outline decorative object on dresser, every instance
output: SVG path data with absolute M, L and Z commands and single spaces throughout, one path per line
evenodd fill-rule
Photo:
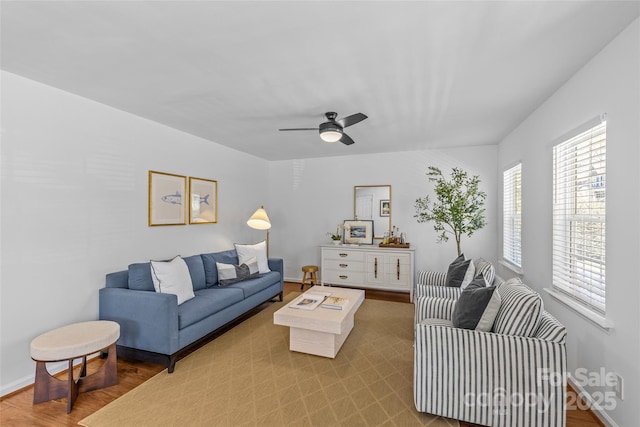
M 186 176 L 154 171 L 148 171 L 148 226 L 178 225 L 186 225 L 184 197 L 186 191 Z
M 458 168 L 453 168 L 451 174 L 451 181 L 447 181 L 439 168 L 429 165 L 427 174 L 429 181 L 435 182 L 435 192 L 437 200 L 432 202 L 429 195 L 417 199 L 415 203 L 416 214 L 414 216 L 419 223 L 434 221 L 434 230 L 438 233 L 438 242 L 446 242 L 449 238 L 449 234 L 453 235 L 456 241 L 458 256 L 462 253 L 460 245 L 460 240 L 462 235 L 470 236 L 476 231 L 486 226 L 484 203 L 487 194 L 479 189 L 480 178 L 476 175 L 470 178 L 465 170 Z
M 322 245 L 321 250 L 321 285 L 334 285 L 404 292 L 412 294 L 414 278 L 414 249 L 395 248 L 359 247 L 342 246 L 338 248 L 331 245 Z
M 217 223 L 217 181 L 201 178 L 189 177 L 189 224 L 204 224 Z
M 372 220 L 374 223 L 374 239 L 382 239 L 385 232 L 389 232 L 391 228 L 392 204 L 391 185 L 359 185 L 354 187 L 354 201 L 353 220 Z
M 373 238 L 374 232 L 373 221 L 369 220 L 345 220 L 343 225 L 344 235 L 344 243 L 349 244 L 365 244 L 369 245 L 373 244 Z
M 336 232 L 329 232 L 325 233 L 330 237 L 333 242 L 334 245 L 340 244 L 340 243 L 342 239 L 342 234 L 341 232 L 342 226 L 340 223 L 336 228 Z

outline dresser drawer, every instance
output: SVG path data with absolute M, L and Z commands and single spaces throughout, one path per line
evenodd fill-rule
M 356 272 L 364 272 L 364 262 L 351 259 L 347 260 L 342 260 L 326 259 L 323 265 L 323 269 L 339 271 Z
M 362 252 L 355 251 L 351 251 L 347 249 L 323 249 L 323 257 L 327 260 L 340 260 L 359 261 L 364 262 L 365 254 Z
M 343 271 L 327 270 L 323 270 L 324 277 L 322 278 L 323 282 L 334 284 L 338 284 L 342 283 L 349 284 L 364 284 L 364 272 L 353 272 Z

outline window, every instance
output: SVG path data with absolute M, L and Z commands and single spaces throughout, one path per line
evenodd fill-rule
M 606 178 L 606 121 L 586 131 L 553 147 L 553 287 L 594 312 L 605 315 L 605 274 Z
M 503 257 L 505 261 L 519 268 L 522 266 L 521 259 L 521 230 L 522 226 L 521 193 L 521 163 L 518 164 L 503 172 Z

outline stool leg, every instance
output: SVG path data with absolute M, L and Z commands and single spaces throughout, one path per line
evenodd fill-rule
M 67 413 L 70 413 L 73 406 L 78 396 L 78 383 L 74 380 L 73 371 L 73 359 L 69 359 L 68 376 L 68 384 L 67 407 Z M 87 369 L 83 366 L 80 371 Z
M 33 403 L 36 404 L 55 399 L 61 398 L 68 395 L 68 384 L 67 382 L 51 376 L 46 367 L 46 362 L 40 361 L 36 361 L 36 369 L 34 387 L 34 398 Z
M 112 343 L 108 349 L 108 356 L 106 361 L 98 371 L 88 376 L 82 377 L 78 379 L 79 391 L 84 392 L 102 388 L 117 384 L 118 384 L 117 369 L 117 364 L 116 343 Z

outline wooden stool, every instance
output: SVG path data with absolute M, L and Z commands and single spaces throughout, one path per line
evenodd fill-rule
M 120 324 L 110 321 L 92 321 L 73 324 L 50 331 L 35 338 L 31 343 L 31 357 L 36 363 L 36 369 L 34 389 L 34 404 L 43 402 L 67 396 L 67 412 L 69 414 L 79 393 L 118 384 L 117 367 L 116 342 L 120 335 Z M 108 356 L 106 361 L 98 371 L 90 375 L 86 376 L 86 357 L 103 349 L 108 349 Z M 54 377 L 47 371 L 46 362 L 68 361 L 68 380 L 64 381 Z M 82 364 L 78 379 L 74 381 L 73 374 L 73 360 L 82 357 Z
M 308 282 L 312 286 L 317 284 L 317 276 L 316 274 L 318 270 L 318 266 L 314 265 L 306 265 L 302 267 L 303 276 L 301 286 L 301 290 L 304 290 L 304 285 Z

